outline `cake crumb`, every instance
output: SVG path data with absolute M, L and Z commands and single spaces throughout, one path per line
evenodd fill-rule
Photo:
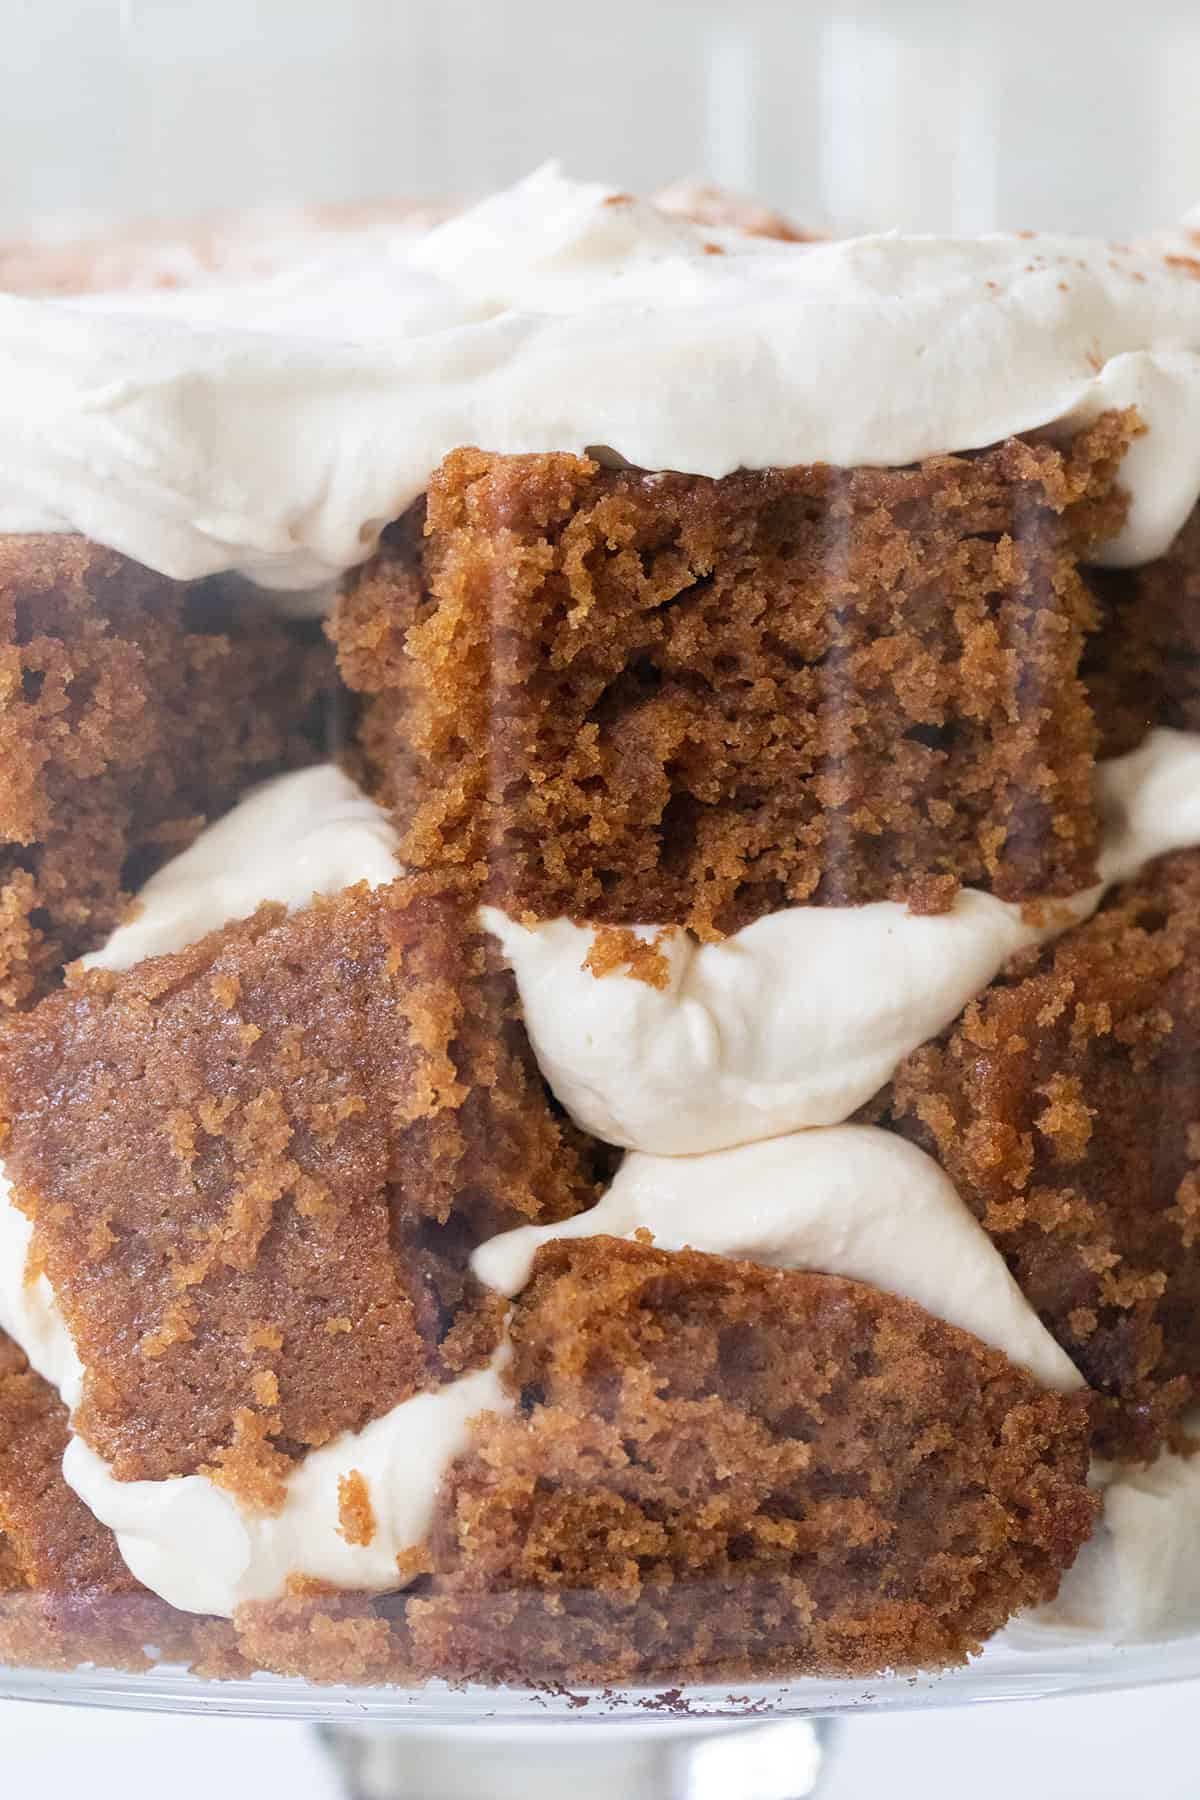
M 338 1496 L 339 1532 L 348 1544 L 365 1547 L 372 1543 L 377 1531 L 377 1522 L 371 1502 L 368 1484 L 360 1471 L 356 1469 L 338 1478 Z

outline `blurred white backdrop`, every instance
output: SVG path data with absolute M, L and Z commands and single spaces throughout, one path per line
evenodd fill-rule
M 65 230 L 131 215 L 484 189 L 515 178 L 551 154 L 576 172 L 642 187 L 694 172 L 762 195 L 812 223 L 933 229 L 1054 226 L 1121 234 L 1173 219 L 1200 198 L 1200 7 L 1192 0 L 1149 0 L 1137 10 L 1110 0 L 735 0 L 605 0 L 604 6 L 565 8 L 555 0 L 159 0 L 0 0 L 5 96 L 0 112 L 0 233 L 56 219 Z

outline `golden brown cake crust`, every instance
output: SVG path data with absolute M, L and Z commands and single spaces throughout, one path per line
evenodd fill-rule
M 0 537 L 0 1010 L 29 1004 L 55 982 L 63 964 L 98 944 L 117 923 L 132 889 L 258 778 L 313 760 L 318 753 L 317 702 L 333 671 L 313 636 L 270 617 L 249 591 L 220 582 L 178 584 L 76 536 Z
M 271 906 L 176 955 L 151 959 L 125 975 L 74 972 L 66 989 L 12 1022 L 0 1052 L 0 1109 L 9 1126 L 4 1158 L 17 1203 L 35 1220 L 34 1253 L 49 1275 L 87 1371 L 76 1427 L 124 1479 L 159 1479 L 206 1469 L 253 1504 L 275 1506 L 292 1456 L 483 1360 L 497 1343 L 503 1305 L 468 1275 L 466 1257 L 477 1240 L 519 1222 L 561 1218 L 596 1197 L 578 1142 L 554 1118 L 516 1017 L 511 977 L 488 968 L 483 941 L 454 898 L 403 882 L 382 890 L 354 889 L 289 917 Z
M 1189 851 L 1154 863 L 1140 879 L 1118 890 L 1099 914 L 1041 954 L 1020 958 L 940 1040 L 910 1055 L 883 1101 L 896 1125 L 938 1155 L 966 1201 L 1004 1254 L 1027 1299 L 1108 1404 L 1100 1411 L 1098 1444 L 1108 1454 L 1146 1458 L 1156 1454 L 1200 1389 L 1200 904 L 1200 851 Z
M 425 1671 L 493 1681 L 627 1682 L 821 1672 L 854 1673 L 961 1661 L 1017 1607 L 1049 1597 L 1091 1528 L 1098 1504 L 1087 1491 L 1086 1405 L 1045 1391 L 1001 1355 L 905 1301 L 836 1277 L 776 1270 L 607 1238 L 554 1243 L 543 1249 L 514 1319 L 514 1377 L 523 1405 L 514 1419 L 481 1421 L 474 1450 L 452 1470 L 433 1538 L 434 1577 L 406 1610 L 416 1658 Z
M 586 916 L 608 923 L 686 923 L 709 937 L 786 904 L 900 898 L 939 911 L 963 880 L 1012 898 L 1080 889 L 1093 878 L 1096 827 L 1091 789 L 1095 728 L 1077 670 L 1093 607 L 1076 558 L 1118 525 L 1123 509 L 1112 483 L 1135 420 L 1110 414 L 1066 451 L 1017 440 L 971 457 L 940 457 L 908 470 L 805 468 L 738 473 L 721 480 L 607 469 L 582 457 L 451 454 L 432 478 L 426 503 L 391 530 L 377 559 L 349 579 L 331 627 L 347 683 L 366 697 L 361 738 L 375 787 L 407 824 L 403 853 L 416 866 L 473 869 L 490 898 L 521 914 Z

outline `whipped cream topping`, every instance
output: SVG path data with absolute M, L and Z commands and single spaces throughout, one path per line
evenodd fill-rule
M 442 457 L 462 444 L 508 453 L 605 449 L 634 465 L 720 477 L 738 468 L 813 463 L 896 465 L 1051 425 L 1071 430 L 1112 406 L 1136 405 L 1150 429 L 1126 460 L 1133 509 L 1108 558 L 1132 564 L 1162 553 L 1200 492 L 1200 280 L 1159 253 L 1071 237 L 998 235 L 972 239 L 887 234 L 816 243 L 782 243 L 672 216 L 597 184 L 571 182 L 551 167 L 425 234 L 377 228 L 265 277 L 170 290 L 52 299 L 0 296 L 0 532 L 78 530 L 176 578 L 237 568 L 269 587 L 310 588 L 370 555 L 382 526 L 418 496 Z
M 975 890 L 962 890 L 946 914 L 918 917 L 894 902 L 854 907 L 796 907 L 763 917 L 723 941 L 700 945 L 687 931 L 643 927 L 639 935 L 656 940 L 667 967 L 667 984 L 659 989 L 621 969 L 597 979 L 585 965 L 595 930 L 559 919 L 527 927 L 492 907 L 480 914 L 515 971 L 532 1043 L 546 1078 L 577 1124 L 608 1142 L 661 1155 L 692 1155 L 802 1128 L 842 1122 L 886 1083 L 907 1054 L 946 1027 L 1019 950 L 1045 941 L 1092 914 L 1109 884 L 1127 879 L 1159 853 L 1200 843 L 1200 735 L 1158 729 L 1136 751 L 1099 767 L 1097 797 L 1103 825 L 1101 884 L 1067 901 L 1024 909 Z
M 130 918 L 115 930 L 101 949 L 81 959 L 85 967 L 122 971 L 149 957 L 177 951 L 231 921 L 247 917 L 263 902 L 277 902 L 292 910 L 306 906 L 316 894 L 331 895 L 363 881 L 372 887 L 388 884 L 401 872 L 395 856 L 398 840 L 388 817 L 334 764 L 322 764 L 263 782 L 148 880 L 139 893 Z
M 122 1482 L 81 1438 L 71 1437 L 63 1462 L 64 1479 L 98 1519 L 112 1530 L 127 1567 L 145 1586 L 182 1611 L 231 1616 L 240 1604 L 285 1595 L 290 1577 L 302 1575 L 353 1590 L 383 1593 L 403 1585 L 396 1558 L 421 1543 L 431 1525 L 437 1492 L 445 1470 L 468 1445 L 471 1420 L 480 1413 L 512 1410 L 501 1378 L 509 1350 L 503 1345 L 487 1366 L 398 1405 L 357 1432 L 348 1432 L 304 1456 L 288 1479 L 284 1507 L 276 1514 L 254 1513 L 202 1474 L 157 1481 Z M 375 1520 L 375 1532 L 368 1545 L 346 1541 L 339 1521 L 339 1482 L 355 1472 L 361 1475 Z
M 1200 1615 L 1200 1455 L 1189 1458 L 1165 1452 L 1150 1465 L 1130 1467 L 1096 1461 L 1090 1483 L 1103 1493 L 1104 1511 L 1093 1535 L 1064 1576 L 1056 1599 L 1019 1617 L 1005 1630 L 1005 1641 L 1018 1648 L 1043 1648 L 1049 1641 L 1098 1640 L 1120 1644 L 1166 1639 L 1194 1631 Z M 1200 1417 L 1189 1420 L 1193 1432 L 1200 1426 Z
M 472 1269 L 484 1283 L 511 1297 L 527 1283 L 537 1249 L 551 1240 L 607 1235 L 628 1238 L 646 1229 L 663 1250 L 692 1249 L 786 1269 L 809 1269 L 856 1279 L 916 1302 L 931 1314 L 988 1342 L 1049 1387 L 1065 1392 L 1083 1386 L 1082 1377 L 1022 1296 L 1003 1259 L 938 1165 L 923 1150 L 894 1134 L 869 1126 L 845 1125 L 780 1137 L 690 1158 L 629 1154 L 597 1206 L 563 1223 L 517 1228 L 481 1244 L 472 1257 Z

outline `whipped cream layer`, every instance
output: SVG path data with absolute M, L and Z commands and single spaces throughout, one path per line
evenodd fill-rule
M 504 1344 L 487 1366 L 396 1406 L 356 1432 L 347 1432 L 301 1458 L 286 1483 L 286 1499 L 279 1513 L 255 1513 L 202 1474 L 157 1481 L 118 1481 L 107 1463 L 80 1438 L 72 1436 L 63 1460 L 63 1477 L 96 1517 L 112 1530 L 125 1563 L 138 1581 L 180 1610 L 230 1617 L 240 1604 L 285 1595 L 290 1577 L 301 1575 L 351 1590 L 383 1593 L 402 1585 L 396 1558 L 426 1538 L 443 1473 L 468 1446 L 471 1420 L 481 1412 L 509 1412 L 513 1404 L 501 1381 L 509 1350 Z M 339 1483 L 355 1471 L 362 1478 L 376 1522 L 369 1545 L 346 1542 L 339 1521 Z
M 480 914 L 515 971 L 530 1036 L 545 1077 L 578 1125 L 610 1143 L 663 1155 L 690 1155 L 846 1119 L 885 1084 L 906 1055 L 946 1027 L 1018 951 L 1043 942 L 1092 914 L 1109 885 L 1128 879 L 1158 854 L 1200 843 L 1200 735 L 1158 729 L 1135 751 L 1098 769 L 1098 803 L 1102 820 L 1101 884 L 1071 899 L 1024 909 L 968 888 L 945 914 L 918 917 L 894 902 L 851 907 L 801 906 L 765 916 L 722 941 L 700 945 L 686 930 L 645 927 L 638 934 L 657 943 L 667 969 L 666 985 L 658 988 L 620 968 L 597 979 L 586 965 L 595 930 L 560 919 L 526 927 L 492 907 Z
M 101 949 L 81 959 L 84 967 L 123 971 L 145 959 L 184 948 L 227 923 L 250 916 L 262 904 L 273 901 L 293 910 L 305 907 L 317 894 L 332 895 L 363 881 L 372 887 L 385 885 L 401 872 L 396 857 L 398 839 L 386 812 L 377 806 L 335 764 L 322 764 L 263 782 L 148 880 L 139 892 L 130 917 L 116 929 Z
M 478 1247 L 471 1264 L 479 1280 L 511 1297 L 527 1283 L 538 1248 L 552 1240 L 607 1235 L 628 1238 L 647 1229 L 662 1250 L 687 1248 L 786 1269 L 809 1269 L 856 1279 L 918 1303 L 931 1314 L 991 1344 L 1050 1388 L 1066 1392 L 1084 1385 L 1080 1373 L 1031 1310 L 1000 1255 L 937 1164 L 923 1150 L 894 1134 L 868 1126 L 847 1125 L 781 1137 L 691 1158 L 629 1154 L 598 1205 L 564 1223 L 516 1228 Z
M 334 894 L 363 880 L 374 888 L 397 876 L 396 836 L 387 817 L 333 764 L 323 764 L 263 782 L 146 882 L 125 921 L 101 949 L 82 959 L 84 966 L 121 971 L 148 957 L 182 949 L 229 921 L 249 916 L 262 903 L 272 901 L 297 910 L 318 894 Z M 13 1203 L 8 1182 L 0 1170 L 0 1327 L 20 1344 L 33 1367 L 58 1390 L 69 1406 L 77 1401 L 82 1370 L 47 1279 L 28 1267 L 33 1227 Z
M 1200 1454 L 1190 1458 L 1165 1452 L 1150 1465 L 1130 1467 L 1096 1461 L 1091 1484 L 1103 1493 L 1104 1511 L 1093 1535 L 1065 1575 L 1055 1600 L 1020 1616 L 1005 1630 L 1005 1641 L 1017 1648 L 1042 1649 L 1050 1643 L 1100 1640 L 1121 1645 L 1172 1638 L 1195 1631 L 1200 1614 Z M 1188 1423 L 1193 1432 L 1200 1428 L 1200 1418 L 1193 1416 Z
M 900 465 L 933 453 L 968 450 L 1043 426 L 1071 431 L 1110 407 L 1135 405 L 1149 428 L 1123 465 L 1133 506 L 1108 559 L 1133 564 L 1162 553 L 1200 493 L 1200 281 L 1160 252 L 1056 235 L 955 238 L 888 234 L 817 243 L 779 243 L 683 219 L 549 168 L 425 234 L 377 228 L 269 276 L 182 289 L 45 300 L 0 296 L 0 532 L 75 530 L 181 579 L 237 568 L 268 587 L 308 588 L 363 560 L 452 448 L 475 444 L 498 453 L 603 450 L 636 466 L 720 477 L 740 468 L 809 463 Z

